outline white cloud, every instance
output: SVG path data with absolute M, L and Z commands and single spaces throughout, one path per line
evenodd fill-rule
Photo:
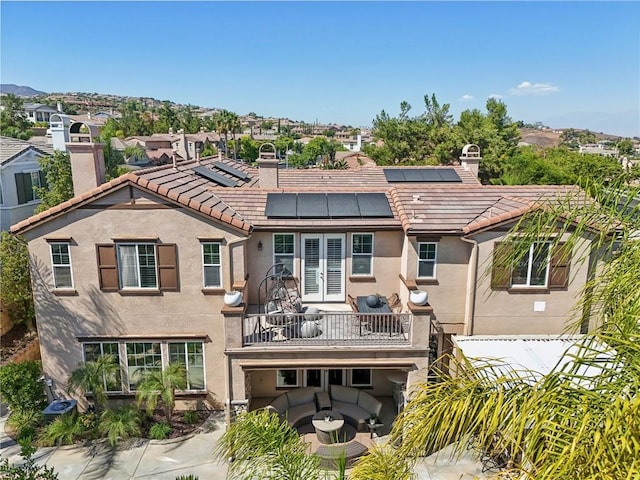
M 474 97 L 472 95 L 466 94 L 459 98 L 459 101 L 469 101 L 474 99 Z
M 488 98 L 499 99 L 503 98 L 503 95 L 501 94 L 493 93 L 489 95 Z
M 523 96 L 524 95 L 547 95 L 559 92 L 559 87 L 546 83 L 533 83 L 525 81 L 515 87 L 510 89 L 510 94 Z

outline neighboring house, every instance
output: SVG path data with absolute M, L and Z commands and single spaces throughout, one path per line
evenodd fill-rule
M 49 122 L 51 114 L 60 113 L 56 109 L 44 104 L 34 103 L 25 103 L 23 106 L 26 116 L 29 121 L 33 123 L 40 122 Z
M 604 156 L 617 157 L 618 155 L 618 150 L 614 147 L 609 149 L 609 145 L 601 143 L 596 144 L 591 144 L 579 145 L 579 153 L 588 154 L 595 154 Z
M 37 144 L 8 137 L 0 136 L 0 230 L 8 230 L 11 225 L 31 216 L 40 202 L 35 189 L 46 185 L 43 173 L 38 163 L 38 158 L 54 154 L 52 148 L 42 144 Z
M 127 145 L 133 145 L 138 144 L 144 147 L 148 158 L 152 162 L 156 164 L 168 163 L 174 154 L 178 160 L 185 160 L 196 159 L 207 145 L 212 145 L 219 149 L 222 147 L 222 141 L 218 134 L 210 132 L 200 132 L 196 134 L 186 134 L 181 131 L 174 134 L 172 131 L 167 134 L 155 134 L 148 136 L 139 136 L 129 137 L 124 140 Z
M 187 365 L 188 388 L 178 394 L 181 402 L 231 407 L 263 405 L 281 391 L 307 385 L 327 390 L 334 383 L 365 389 L 372 394 L 392 396 L 398 386 L 426 379 L 431 360 L 452 349 L 452 335 L 561 334 L 594 262 L 579 262 L 576 255 L 559 255 L 545 243 L 536 243 L 514 270 L 497 262 L 493 274 L 485 275 L 495 250 L 505 251 L 507 231 L 523 214 L 538 205 L 579 191 L 571 186 L 482 186 L 477 179 L 479 151 L 465 150 L 460 167 L 374 167 L 351 170 L 278 170 L 278 160 L 260 158 L 256 168 L 226 159 L 209 158 L 131 172 L 105 184 L 100 143 L 69 143 L 75 185 L 85 184 L 71 200 L 11 227 L 26 238 L 32 258 L 32 274 L 43 367 L 61 397 L 70 373 L 84 361 L 109 353 L 118 356 L 122 371 L 115 385 L 106 385 L 113 398 L 133 398 L 142 371 L 160 369 L 175 362 Z M 265 302 L 267 292 L 290 296 L 296 279 L 303 305 L 318 307 L 321 313 L 303 318 L 298 313 L 287 314 L 283 303 Z M 359 299 L 372 294 L 400 298 L 402 305 L 391 313 L 371 313 Z M 417 289 L 428 291 L 429 303 L 420 307 L 408 301 Z M 273 284 L 274 264 L 283 264 L 293 275 Z M 237 306 L 225 305 L 226 292 L 241 291 L 245 301 Z M 588 238 L 575 248 L 589 249 Z M 350 304 L 360 305 L 358 313 L 351 311 Z

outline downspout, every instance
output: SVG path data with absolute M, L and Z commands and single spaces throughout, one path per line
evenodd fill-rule
M 476 240 L 466 238 L 462 235 L 461 240 L 472 245 L 472 249 L 468 267 L 467 284 L 467 288 L 465 298 L 464 329 L 464 335 L 472 335 L 473 331 L 474 314 L 476 295 L 477 272 L 478 264 L 478 252 L 479 248 L 478 243 Z

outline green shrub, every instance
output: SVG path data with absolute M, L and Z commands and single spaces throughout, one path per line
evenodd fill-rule
M 92 430 L 96 427 L 97 421 L 97 417 L 96 413 L 92 412 L 88 412 L 79 416 L 79 421 L 83 426 L 84 430 Z
M 172 429 L 170 425 L 166 423 L 155 423 L 150 427 L 149 434 L 150 439 L 157 439 L 159 440 L 168 438 L 168 435 L 171 433 Z
M 199 480 L 198 477 L 192 474 L 188 474 L 190 475 L 183 475 L 176 477 L 176 479 L 174 480 Z
M 36 428 L 43 423 L 43 415 L 41 411 L 25 411 L 19 410 L 14 412 L 13 412 L 7 420 L 6 424 L 12 429 L 16 431 L 16 435 L 18 440 L 30 438 L 35 438 Z
M 140 424 L 141 420 L 138 410 L 130 405 L 116 409 L 107 409 L 101 414 L 98 429 L 102 434 L 106 435 L 111 445 L 114 447 L 118 440 L 125 439 L 134 436 L 139 436 L 141 432 Z
M 187 424 L 191 425 L 195 423 L 198 419 L 198 412 L 194 410 L 189 410 L 184 412 L 183 417 L 183 421 Z
M 77 414 L 73 413 L 59 415 L 56 419 L 46 426 L 41 435 L 40 440 L 45 446 L 64 445 L 71 444 L 84 434 L 85 429 Z
M 43 384 L 39 379 L 42 373 L 40 362 L 34 361 L 23 361 L 25 362 L 11 363 L 0 367 L 0 393 L 3 397 L 3 401 L 8 405 L 13 412 L 22 411 L 41 411 L 47 406 L 47 399 L 43 389 Z

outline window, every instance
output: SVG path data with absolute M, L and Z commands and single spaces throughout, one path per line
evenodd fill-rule
M 44 172 L 35 170 L 37 171 L 18 173 L 15 174 L 16 188 L 18 199 L 18 204 L 22 204 L 39 199 L 39 198 L 35 189 L 46 186 L 46 181 L 44 176 Z
M 523 286 L 527 287 L 534 286 L 547 286 L 549 259 L 550 251 L 549 244 L 545 242 L 535 242 L 530 246 L 529 250 L 514 267 L 511 276 L 511 286 Z
M 115 362 L 119 364 L 119 350 L 117 342 L 94 342 L 83 344 L 84 361 L 86 362 L 95 361 L 107 355 L 111 355 Z M 118 369 L 114 376 L 108 376 L 103 371 L 103 377 L 104 387 L 106 392 L 122 392 L 122 380 L 120 368 Z
M 157 278 L 155 248 L 155 244 L 117 244 L 120 288 L 124 289 L 129 288 L 158 288 Z
M 351 386 L 359 387 L 368 386 L 372 386 L 372 374 L 371 369 L 351 369 Z
M 420 242 L 418 245 L 418 271 L 417 278 L 435 278 L 436 270 L 437 247 L 437 243 L 433 242 Z
M 97 262 L 100 288 L 102 291 L 113 292 L 121 290 L 147 290 L 152 294 L 158 289 L 162 291 L 179 291 L 179 279 L 177 259 L 177 248 L 176 244 L 160 243 L 156 244 L 144 243 L 119 243 L 118 245 L 112 244 L 100 244 L 96 245 Z
M 203 342 L 172 342 L 168 344 L 169 356 L 169 364 L 182 364 L 186 370 L 187 378 L 187 390 L 205 390 L 204 361 Z
M 496 242 L 494 245 L 491 278 L 491 288 L 498 290 L 507 290 L 513 287 L 515 291 L 522 288 L 535 288 L 564 289 L 568 288 L 571 260 L 571 247 L 565 242 L 534 242 L 529 247 L 521 257 L 517 258 L 513 251 L 514 246 L 513 242 Z
M 373 248 L 373 234 L 369 233 L 362 234 L 352 234 L 352 275 L 357 275 L 370 276 L 373 274 L 372 270 Z
M 186 371 L 187 386 L 186 391 L 205 391 L 204 348 L 203 341 L 170 341 L 136 342 L 106 341 L 104 342 L 87 342 L 82 344 L 85 362 L 94 361 L 104 356 L 109 355 L 113 356 L 116 363 L 123 366 L 116 374 L 109 377 L 103 373 L 106 392 L 134 393 L 136 389 L 146 374 L 153 372 L 160 372 L 170 364 L 182 364 Z M 123 357 L 119 354 L 121 350 Z
M 222 287 L 221 266 L 220 243 L 202 243 L 203 263 L 203 277 L 204 287 Z
M 50 243 L 52 267 L 54 284 L 54 288 L 73 288 L 69 243 Z
M 281 369 L 277 371 L 277 377 L 276 386 L 280 388 L 297 387 L 299 386 L 298 371 L 294 369 Z
M 127 361 L 127 368 L 129 387 L 131 391 L 135 390 L 145 374 L 149 372 L 158 371 L 162 371 L 162 358 L 160 344 L 159 342 L 132 342 L 126 343 Z
M 294 234 L 274 234 L 273 238 L 274 240 L 274 264 L 282 264 L 283 266 L 282 271 L 287 271 L 294 275 L 294 258 L 295 254 L 294 243 Z

